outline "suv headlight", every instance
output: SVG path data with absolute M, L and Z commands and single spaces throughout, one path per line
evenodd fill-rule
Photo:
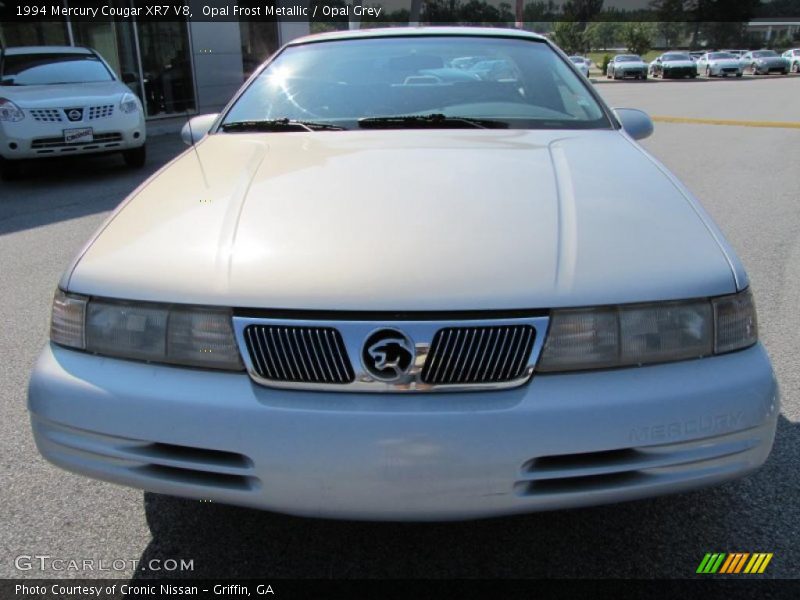
M 120 104 L 120 109 L 125 113 L 131 113 L 138 112 L 139 108 L 139 101 L 133 94 L 129 93 L 125 93 L 122 97 Z
M 10 100 L 0 97 L 0 121 L 6 121 L 17 122 L 24 119 L 24 112 Z
M 537 371 L 547 372 L 610 368 L 669 362 L 726 353 L 752 346 L 758 339 L 755 307 L 749 289 L 737 294 L 709 299 L 578 309 L 554 310 L 551 316 L 549 330 Z
M 232 328 L 232 317 L 230 309 L 99 299 L 66 293 L 58 289 L 54 299 L 51 324 L 51 341 L 57 344 L 106 356 L 155 362 L 229 370 L 244 370 Z

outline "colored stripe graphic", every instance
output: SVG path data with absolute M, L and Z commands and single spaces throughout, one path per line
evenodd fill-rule
M 748 574 L 762 574 L 773 557 L 773 553 L 706 553 L 701 562 L 697 568 L 696 573 L 701 574 L 737 574 L 741 573 Z
M 759 574 L 764 572 L 773 555 L 772 553 L 756 553 L 750 561 L 744 571 L 744 573 Z
M 707 553 L 697 569 L 696 573 L 712 574 L 717 572 L 726 556 L 726 553 Z
M 728 555 L 728 559 L 720 570 L 719 573 L 729 574 L 738 572 L 742 567 L 749 554 L 750 553 L 732 553 Z

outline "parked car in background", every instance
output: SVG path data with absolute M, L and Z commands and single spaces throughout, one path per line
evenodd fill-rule
M 6 179 L 18 175 L 21 161 L 57 156 L 108 153 L 121 153 L 126 163 L 133 167 L 143 166 L 146 156 L 146 133 L 143 109 L 139 100 L 124 83 L 120 81 L 106 62 L 94 50 L 78 47 L 44 46 L 40 47 L 17 47 L 0 50 L 0 169 Z
M 708 51 L 690 51 L 689 54 L 691 60 L 696 61 L 706 53 Z
M 697 77 L 697 72 L 695 64 L 687 53 L 673 52 L 667 52 L 654 59 L 650 64 L 649 69 L 650 73 L 653 77 L 672 78 Z
M 709 52 L 700 57 L 695 64 L 697 73 L 709 77 L 726 77 L 731 76 L 742 77 L 742 67 L 740 62 L 735 55 L 724 52 Z
M 590 74 L 590 68 L 591 62 L 587 57 L 577 56 L 570 56 L 569 58 L 572 63 L 579 69 L 584 76 L 588 78 Z
M 748 71 L 753 75 L 757 75 L 777 73 L 785 75 L 789 72 L 789 63 L 788 59 L 779 55 L 774 50 L 759 50 L 745 53 L 740 60 L 743 70 Z
M 610 109 L 593 87 L 546 38 L 525 31 L 460 27 L 336 31 L 291 41 L 245 84 L 222 114 L 196 116 L 182 134 L 195 149 L 176 158 L 125 200 L 64 273 L 53 300 L 50 337 L 30 377 L 28 405 L 35 444 L 47 460 L 79 474 L 160 493 L 316 517 L 398 520 L 465 519 L 622 501 L 715 485 L 754 472 L 769 456 L 780 411 L 779 392 L 768 356 L 758 337 L 755 307 L 744 267 L 702 206 L 638 141 L 654 131 L 648 115 L 633 109 Z M 516 78 L 420 85 L 421 69 L 443 68 L 452 57 L 501 56 Z
M 649 66 L 643 60 L 639 55 L 626 54 L 624 55 L 617 55 L 609 62 L 606 74 L 607 78 L 619 79 L 623 79 L 627 77 L 632 77 L 636 79 L 647 79 Z
M 800 73 L 800 47 L 795 49 L 790 49 L 783 53 L 782 56 L 785 59 L 789 61 L 789 68 L 791 72 L 796 73 Z

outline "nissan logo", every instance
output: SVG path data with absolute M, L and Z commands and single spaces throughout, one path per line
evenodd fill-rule
M 71 109 L 67 111 L 67 116 L 70 121 L 77 121 L 81 119 L 82 117 L 82 111 L 79 109 Z
M 362 362 L 367 373 L 375 379 L 384 382 L 397 382 L 408 372 L 412 365 L 415 355 L 414 345 L 406 335 L 396 329 L 379 329 L 368 336 L 364 343 L 362 353 Z

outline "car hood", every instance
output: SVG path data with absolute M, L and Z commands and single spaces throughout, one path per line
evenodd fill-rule
M 631 61 L 629 62 L 623 62 L 615 63 L 615 68 L 643 68 L 648 66 L 648 63 Z
M 125 85 L 117 81 L 106 82 L 50 85 L 22 86 L 6 86 L 0 87 L 0 95 L 9 99 L 21 108 L 63 108 L 89 105 L 105 101 L 117 101 L 123 93 L 130 91 Z
M 133 299 L 247 307 L 337 310 L 461 310 L 529 308 L 601 304 L 717 295 L 735 291 L 733 273 L 726 256 L 695 205 L 639 146 L 618 131 L 434 130 L 332 132 L 210 135 L 154 176 L 113 216 L 82 256 L 67 283 L 70 290 L 91 295 Z

